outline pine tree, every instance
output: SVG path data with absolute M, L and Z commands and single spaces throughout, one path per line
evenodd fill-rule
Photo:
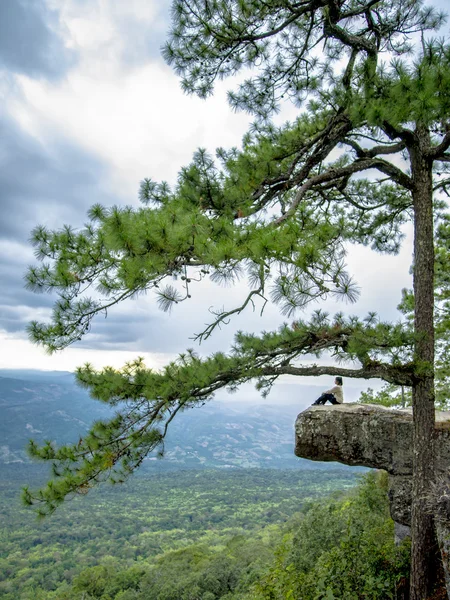
M 124 299 L 154 288 L 164 311 L 191 297 L 198 279 L 235 282 L 245 273 L 250 287 L 243 304 L 216 312 L 213 321 L 196 337 L 201 342 L 235 314 L 260 301 L 263 308 L 269 297 L 289 319 L 309 302 L 332 296 L 355 302 L 359 292 L 344 264 L 347 243 L 370 245 L 377 252 L 396 253 L 401 245 L 403 224 L 412 221 L 415 231 L 413 317 L 396 324 L 381 322 L 373 312 L 364 320 L 316 311 L 309 323 L 301 319 L 260 336 L 238 333 L 232 352 L 201 359 L 191 349 L 160 372 L 150 371 L 139 359 L 119 371 L 109 368 L 97 372 L 87 365 L 78 370 L 78 380 L 97 398 L 119 407 L 113 420 L 96 424 L 77 445 L 30 447 L 32 455 L 53 462 L 54 479 L 40 492 L 25 491 L 25 501 L 39 504 L 42 515 L 50 512 L 70 494 L 83 493 L 102 479 L 121 481 L 153 450 L 163 451 L 166 431 L 178 412 L 205 402 L 221 387 L 234 388 L 252 379 L 265 394 L 280 376 L 334 374 L 335 366 L 301 365 L 301 356 L 327 354 L 360 366 L 340 369 L 346 377 L 380 378 L 389 383 L 411 387 L 414 418 L 414 452 L 411 599 L 421 600 L 431 593 L 435 580 L 433 523 L 423 499 L 433 480 L 435 324 L 434 319 L 434 228 L 439 221 L 445 248 L 445 205 L 438 199 L 450 185 L 450 46 L 428 35 L 444 23 L 444 16 L 418 0 L 175 0 L 172 7 L 173 27 L 162 53 L 182 79 L 184 91 L 206 97 L 213 92 L 215 81 L 250 67 L 249 78 L 228 95 L 233 108 L 250 112 L 257 119 L 239 149 L 218 149 L 215 159 L 200 149 L 189 166 L 181 170 L 176 187 L 148 179 L 141 184 L 142 209 L 93 206 L 87 227 L 79 233 L 68 227 L 56 232 L 37 227 L 32 237 L 43 266 L 32 266 L 27 277 L 29 286 L 38 291 L 58 291 L 51 324 L 31 323 L 30 338 L 54 351 L 64 348 L 88 333 L 92 319 Z M 276 128 L 270 118 L 288 98 L 300 108 L 295 122 Z M 107 301 L 85 295 L 94 286 Z M 439 332 L 439 343 L 446 347 L 445 333 Z M 442 277 L 441 294 L 448 289 Z
M 450 271 L 449 260 L 450 238 L 449 219 L 448 215 L 441 214 L 438 221 L 435 238 L 434 320 L 435 332 L 435 407 L 441 410 L 450 410 L 450 400 L 448 392 L 450 385 L 450 347 L 448 343 L 449 337 L 449 310 L 450 306 L 448 302 L 449 292 L 449 275 Z M 363 403 L 372 403 L 392 407 L 404 408 L 412 405 L 411 387 L 399 386 L 393 383 L 386 383 L 380 391 L 375 392 L 370 387 L 366 392 L 362 392 L 359 401 Z M 398 308 L 412 324 L 414 318 L 414 295 L 412 290 L 404 289 L 402 300 Z

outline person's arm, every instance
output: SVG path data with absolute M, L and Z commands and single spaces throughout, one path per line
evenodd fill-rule
M 337 390 L 341 389 L 340 388 L 339 386 L 335 385 L 330 389 L 322 393 L 327 394 L 331 394 L 335 395 Z M 340 395 L 339 391 L 338 394 Z

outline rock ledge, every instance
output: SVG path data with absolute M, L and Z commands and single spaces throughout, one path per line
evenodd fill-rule
M 298 415 L 295 426 L 296 445 L 295 454 L 300 457 L 320 461 L 335 461 L 354 466 L 363 466 L 386 470 L 390 476 L 391 515 L 395 521 L 404 525 L 410 525 L 411 478 L 412 472 L 412 441 L 413 429 L 411 409 L 395 410 L 375 405 L 348 404 L 327 406 L 313 406 Z M 438 473 L 446 473 L 450 466 L 450 412 L 436 411 L 435 439 Z

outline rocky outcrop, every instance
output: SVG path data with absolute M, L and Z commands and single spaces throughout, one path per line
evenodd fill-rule
M 395 410 L 375 405 L 343 404 L 330 406 L 312 406 L 298 416 L 296 423 L 296 441 L 295 454 L 300 457 L 321 461 L 336 461 L 349 465 L 357 465 L 386 470 L 390 476 L 390 485 L 391 513 L 394 520 L 404 525 L 410 525 L 410 481 L 412 473 L 412 413 L 410 409 Z M 446 473 L 450 465 L 450 412 L 436 411 L 435 441 L 438 473 Z
M 351 465 L 358 465 L 387 470 L 390 474 L 400 476 L 410 476 L 412 472 L 412 413 L 410 409 L 395 410 L 375 405 L 344 404 L 328 406 L 312 406 L 298 416 L 296 423 L 296 442 L 295 455 L 305 458 L 323 461 L 336 461 Z M 438 467 L 443 470 L 450 466 L 450 412 L 436 411 L 436 447 Z
M 413 453 L 413 429 L 411 409 L 395 410 L 373 405 L 343 404 L 328 406 L 312 406 L 297 417 L 295 428 L 296 441 L 295 454 L 300 457 L 320 461 L 335 461 L 350 465 L 363 466 L 386 470 L 389 474 L 389 494 L 391 515 L 396 524 L 396 533 L 400 539 L 406 534 L 405 526 L 410 526 L 411 484 Z M 450 488 L 446 488 L 444 482 L 449 482 L 450 456 L 450 412 L 436 411 L 435 438 L 437 481 L 435 490 L 430 490 L 430 506 L 439 506 L 440 513 L 437 509 L 431 509 L 436 516 L 441 515 L 436 523 L 441 552 L 450 592 L 450 528 Z M 443 518 L 441 513 L 448 510 L 449 518 Z

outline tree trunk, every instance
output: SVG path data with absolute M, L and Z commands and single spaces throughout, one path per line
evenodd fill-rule
M 414 213 L 414 280 L 415 312 L 414 319 L 416 336 L 415 349 L 415 358 L 418 368 L 418 378 L 412 390 L 414 434 L 413 441 L 413 474 L 411 534 L 412 540 L 411 571 L 411 600 L 424 600 L 431 596 L 437 579 L 437 547 L 433 519 L 426 511 L 426 497 L 430 492 L 430 485 L 434 476 L 434 426 L 435 420 L 434 403 L 434 265 L 432 163 L 425 155 L 426 149 L 430 147 L 429 131 L 419 126 L 416 130 L 413 143 L 409 149 L 414 187 L 413 191 Z

